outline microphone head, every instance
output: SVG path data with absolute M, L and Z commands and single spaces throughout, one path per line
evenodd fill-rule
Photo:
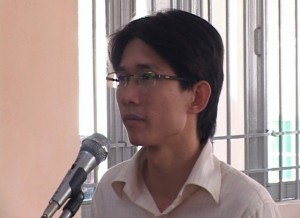
M 92 134 L 94 135 L 89 136 L 82 141 L 81 151 L 86 151 L 91 153 L 96 159 L 97 164 L 105 160 L 108 154 L 107 149 L 109 142 L 107 138 L 101 134 L 97 133 Z

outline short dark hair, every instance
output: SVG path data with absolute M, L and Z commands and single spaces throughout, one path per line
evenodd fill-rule
M 109 57 L 114 69 L 118 69 L 122 56 L 122 54 L 128 42 L 136 38 L 141 39 L 158 53 L 172 68 L 175 72 L 177 76 L 188 79 L 189 82 L 180 81 L 182 90 L 191 89 L 198 81 L 205 80 L 210 84 L 212 92 L 207 107 L 198 115 L 197 126 L 197 132 L 201 145 L 205 145 L 209 138 L 213 137 L 216 129 L 216 122 L 219 98 L 223 82 L 223 61 L 224 49 L 221 37 L 217 31 L 210 23 L 196 15 L 180 10 L 171 9 L 166 11 L 135 20 L 126 25 L 123 29 L 112 35 L 110 39 L 109 50 Z

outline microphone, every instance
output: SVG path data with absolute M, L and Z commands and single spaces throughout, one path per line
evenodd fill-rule
M 48 218 L 52 217 L 57 210 L 70 198 L 78 196 L 81 191 L 81 186 L 85 181 L 89 173 L 99 164 L 106 159 L 108 153 L 106 147 L 102 147 L 109 145 L 107 138 L 102 135 L 98 133 L 94 133 L 94 134 L 86 138 L 82 141 L 81 148 L 77 157 L 71 168 L 67 173 L 60 185 L 49 202 L 49 204 L 46 208 L 41 218 Z

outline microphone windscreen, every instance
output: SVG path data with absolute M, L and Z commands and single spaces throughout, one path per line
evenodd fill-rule
M 108 152 L 107 153 L 107 148 L 109 143 L 107 138 L 104 136 L 98 133 L 94 133 L 94 134 L 86 138 L 82 141 L 81 151 L 86 151 L 92 154 L 96 159 L 97 164 L 98 164 L 106 159 Z

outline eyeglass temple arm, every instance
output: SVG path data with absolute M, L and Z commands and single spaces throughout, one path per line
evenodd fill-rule
M 118 79 L 114 79 L 109 77 L 106 77 L 106 80 L 110 81 L 114 81 L 118 82 L 119 80 Z

